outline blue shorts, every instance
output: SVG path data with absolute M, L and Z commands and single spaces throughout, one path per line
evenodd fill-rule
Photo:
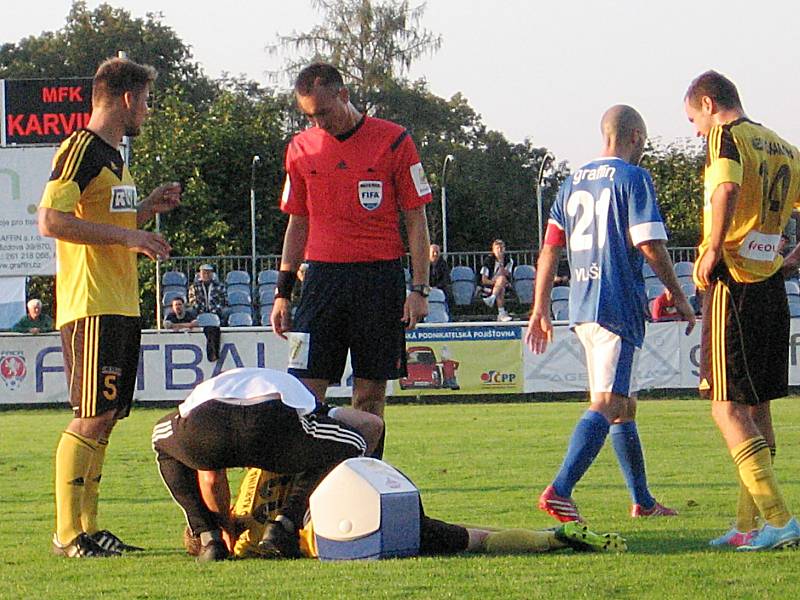
M 405 299 L 405 275 L 399 260 L 365 263 L 332 263 L 310 262 L 304 279 L 301 297 L 290 334 L 289 372 L 300 379 L 325 379 L 333 383 L 342 378 L 349 349 L 354 377 L 372 380 L 385 380 L 396 379 L 406 375 L 405 331 L 402 316 Z

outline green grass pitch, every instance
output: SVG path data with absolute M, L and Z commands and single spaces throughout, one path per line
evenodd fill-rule
M 796 598 L 800 553 L 792 550 L 753 554 L 711 550 L 706 541 L 727 529 L 734 514 L 737 491 L 734 468 L 703 401 L 680 399 L 641 401 L 638 420 L 647 459 L 651 489 L 660 501 L 679 510 L 680 517 L 635 521 L 628 516 L 630 500 L 609 443 L 573 494 L 593 530 L 621 532 L 628 540 L 629 553 L 617 555 L 563 553 L 504 557 L 471 556 L 344 563 L 241 561 L 199 565 L 183 553 L 180 536 L 184 518 L 159 479 L 150 445 L 151 426 L 166 410 L 138 408 L 118 426 L 110 443 L 101 492 L 100 523 L 131 543 L 147 547 L 147 553 L 114 559 L 68 560 L 51 556 L 49 543 L 53 527 L 52 458 L 59 434 L 71 416 L 67 410 L 30 410 L 0 412 L 0 599 L 176 598 L 504 598 Z M 546 403 L 389 406 L 387 411 L 388 437 L 386 459 L 404 471 L 420 487 L 428 515 L 446 520 L 507 527 L 543 528 L 556 523 L 535 508 L 536 498 L 560 465 L 569 434 L 586 404 L 575 402 Z M 800 512 L 800 407 L 794 398 L 773 403 L 778 441 L 777 470 L 788 505 Z

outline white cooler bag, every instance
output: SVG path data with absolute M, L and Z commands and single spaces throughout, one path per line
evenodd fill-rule
M 320 560 L 379 559 L 418 555 L 420 540 L 420 509 L 419 492 L 412 482 L 390 465 L 377 459 L 363 457 L 346 460 L 331 471 L 310 496 L 310 510 Z

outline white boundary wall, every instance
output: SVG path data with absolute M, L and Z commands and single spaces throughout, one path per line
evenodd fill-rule
M 223 329 L 220 361 L 212 364 L 205 360 L 205 338 L 201 332 L 184 333 L 145 331 L 142 337 L 142 354 L 135 398 L 140 401 L 182 400 L 192 387 L 204 379 L 236 366 L 255 366 L 286 369 L 288 344 L 266 329 L 260 328 Z M 1 333 L 0 338 L 0 404 L 33 404 L 66 402 L 66 386 L 61 357 L 60 336 L 56 333 L 35 336 Z M 700 322 L 690 336 L 684 335 L 685 323 L 658 323 L 648 325 L 646 340 L 640 360 L 638 375 L 643 388 L 696 388 L 698 377 Z M 525 348 L 523 352 L 525 393 L 579 391 L 589 389 L 582 350 L 576 337 L 563 325 L 557 325 L 553 342 L 544 355 L 535 356 Z M 800 343 L 800 320 L 793 320 L 790 342 L 789 385 L 800 385 L 800 371 L 797 354 Z M 329 396 L 348 397 L 351 391 L 345 384 L 329 388 Z M 450 329 L 458 324 L 448 323 Z

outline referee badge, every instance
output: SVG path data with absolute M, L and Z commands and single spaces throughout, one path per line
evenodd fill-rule
M 376 209 L 381 205 L 383 197 L 382 191 L 383 181 L 359 181 L 358 188 L 359 201 L 362 207 L 369 211 L 372 211 Z

